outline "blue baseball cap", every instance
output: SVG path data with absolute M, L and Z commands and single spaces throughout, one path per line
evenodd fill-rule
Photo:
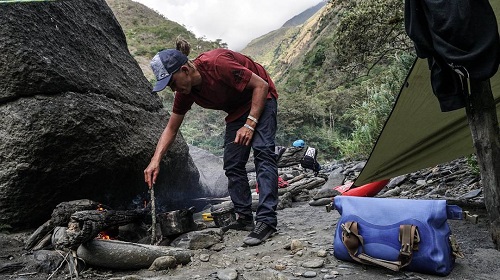
M 150 63 L 150 65 L 155 75 L 157 82 L 153 89 L 153 92 L 157 92 L 163 90 L 168 84 L 173 74 L 181 68 L 188 60 L 187 56 L 175 49 L 167 49 L 159 52 L 154 56 Z

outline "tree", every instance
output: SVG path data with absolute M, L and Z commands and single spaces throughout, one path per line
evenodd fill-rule
M 397 54 L 407 53 L 411 51 L 413 46 L 404 29 L 404 21 L 403 6 L 400 0 L 374 0 L 372 1 L 339 1 L 346 7 L 342 10 L 338 26 L 334 34 L 334 50 L 338 64 L 345 76 L 352 79 L 362 75 L 366 75 L 378 64 Z
M 466 108 L 468 118 L 481 175 L 484 194 L 485 203 L 488 213 L 490 224 L 490 230 L 492 238 L 497 250 L 500 250 L 500 130 L 496 112 L 496 108 L 489 80 L 483 81 L 470 80 L 471 93 Z

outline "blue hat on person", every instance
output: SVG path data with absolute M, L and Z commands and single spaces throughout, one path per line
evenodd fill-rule
M 292 145 L 294 147 L 304 147 L 305 145 L 305 141 L 301 139 L 297 139 L 299 140 L 294 141 Z
M 163 90 L 168 84 L 173 74 L 180 69 L 181 66 L 187 63 L 188 59 L 186 55 L 175 49 L 167 49 L 159 52 L 154 56 L 150 63 L 150 65 L 155 75 L 157 82 L 153 89 L 153 92 L 157 92 Z

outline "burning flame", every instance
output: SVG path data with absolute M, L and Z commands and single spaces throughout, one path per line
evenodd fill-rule
M 106 240 L 112 240 L 111 236 L 105 231 L 101 231 L 95 238 L 95 239 Z M 101 205 L 103 204 L 99 204 L 97 207 L 97 210 L 99 211 L 103 211 L 107 210 Z
M 109 240 L 113 239 L 105 232 L 107 231 L 101 231 L 96 237 L 95 239 L 105 240 Z

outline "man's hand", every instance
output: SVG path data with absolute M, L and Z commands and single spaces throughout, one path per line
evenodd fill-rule
M 248 146 L 250 145 L 253 137 L 254 130 L 250 129 L 253 127 L 243 126 L 237 131 L 234 143 L 237 144 Z
M 245 88 L 252 91 L 252 103 L 251 108 L 249 114 L 252 118 L 246 121 L 243 127 L 237 131 L 234 143 L 247 146 L 251 145 L 252 140 L 258 120 L 260 117 L 266 102 L 268 93 L 269 84 L 257 75 L 254 72 L 248 83 Z
M 145 181 L 150 189 L 151 188 L 155 183 L 160 170 L 160 168 L 159 163 L 158 163 L 151 161 L 147 168 L 144 171 L 144 175 Z

